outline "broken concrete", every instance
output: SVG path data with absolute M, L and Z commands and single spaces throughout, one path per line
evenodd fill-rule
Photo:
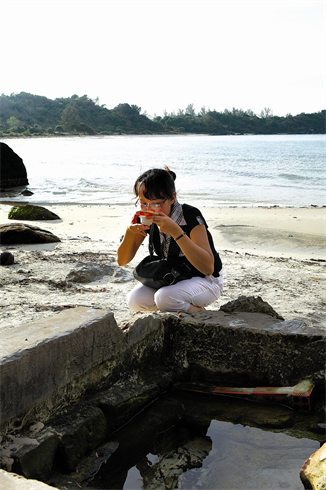
M 301 320 L 279 321 L 260 313 L 250 313 L 244 312 L 229 314 L 218 311 L 200 313 L 192 317 L 187 314 L 181 314 L 175 327 L 171 330 L 174 361 L 191 369 L 193 379 L 197 377 L 209 379 L 218 379 L 222 382 L 229 383 L 235 383 L 239 386 L 289 386 L 297 384 L 301 379 L 312 379 L 318 383 L 323 383 L 325 374 L 325 345 L 326 337 L 325 330 L 308 328 Z
M 129 376 L 134 372 L 143 368 L 148 361 L 153 369 L 160 366 L 164 340 L 164 324 L 159 315 L 142 318 L 135 321 L 131 330 L 122 330 L 117 326 L 113 314 L 110 310 L 81 307 L 71 310 L 66 310 L 51 317 L 4 332 L 0 337 L 2 346 L 0 363 L 1 387 L 1 421 L 3 434 L 38 421 L 44 422 L 70 405 L 77 402 L 87 393 L 94 393 L 111 386 L 124 375 Z
M 304 464 L 300 472 L 300 478 L 303 484 L 305 489 L 321 490 L 325 490 L 326 486 L 326 442 L 322 447 L 308 458 Z
M 48 490 L 53 489 L 53 487 L 39 481 L 25 478 L 23 476 L 12 473 L 9 473 L 1 469 L 0 470 L 0 488 L 4 490 Z
M 149 404 L 177 379 L 198 380 L 218 379 L 222 383 L 241 383 L 245 386 L 279 386 L 294 385 L 304 377 L 323 387 L 325 370 L 325 332 L 318 329 L 307 328 L 302 321 L 282 321 L 260 313 L 201 312 L 175 315 L 158 313 L 138 316 L 134 322 L 119 329 L 110 310 L 81 307 L 56 314 L 48 318 L 3 333 L 1 360 L 1 399 L 2 433 L 8 438 L 11 433 L 24 430 L 34 422 L 47 423 L 44 432 L 48 436 L 43 440 L 43 431 L 36 439 L 36 447 L 17 450 L 11 468 L 31 477 L 45 478 L 55 459 L 69 471 L 76 466 L 79 458 L 103 442 L 109 433 L 115 430 Z M 43 463 L 35 452 L 34 456 L 38 461 L 35 469 L 23 469 L 29 453 L 36 451 L 45 440 L 49 447 L 49 458 Z

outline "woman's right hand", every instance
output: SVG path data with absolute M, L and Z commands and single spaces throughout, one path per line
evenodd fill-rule
M 137 223 L 137 216 L 135 215 L 132 220 L 132 221 L 127 227 L 126 232 L 121 243 L 120 244 L 117 251 L 117 261 L 119 265 L 123 266 L 130 262 L 134 257 L 138 249 L 144 240 L 147 235 L 146 231 L 150 230 L 150 226 L 145 224 Z
M 146 237 L 147 235 L 146 230 L 147 232 L 150 228 L 150 226 L 148 225 L 143 224 L 139 223 L 135 223 L 128 226 L 127 229 L 128 230 L 132 233 L 138 235 L 136 234 L 140 234 Z

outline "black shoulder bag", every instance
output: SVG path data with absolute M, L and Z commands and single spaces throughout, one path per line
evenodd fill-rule
M 149 249 L 150 255 L 144 258 L 136 267 L 133 272 L 134 278 L 143 284 L 154 289 L 158 289 L 162 287 L 171 285 L 183 280 L 192 278 L 193 274 L 190 268 L 186 263 L 182 261 L 182 257 L 174 259 L 161 259 L 154 255 L 153 235 L 154 231 L 154 224 L 152 224 L 150 229 L 149 242 Z

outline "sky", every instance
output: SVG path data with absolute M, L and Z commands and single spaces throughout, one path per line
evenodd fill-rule
M 268 0 L 198 0 L 130 0 L 84 0 L 0 0 L 0 93 L 6 95 L 23 92 L 54 98 L 86 95 L 111 109 L 122 103 L 134 104 L 151 117 L 179 111 L 192 103 L 197 113 L 203 107 L 220 112 L 234 108 L 253 111 L 257 114 L 266 107 L 272 109 L 274 115 L 281 116 L 317 112 L 326 108 L 325 62 L 326 58 L 326 1 Z

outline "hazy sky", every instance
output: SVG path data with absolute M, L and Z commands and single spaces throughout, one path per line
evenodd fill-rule
M 204 107 L 221 111 L 234 108 L 251 109 L 258 114 L 265 107 L 270 107 L 277 116 L 315 112 L 325 109 L 325 62 L 326 56 L 325 1 L 267 0 L 248 1 L 164 0 L 117 0 L 54 0 L 0 0 L 1 30 L 0 92 L 8 95 L 22 91 L 51 98 L 87 95 L 110 108 L 122 103 L 136 104 L 151 116 L 184 109 L 191 102 L 197 111 Z

